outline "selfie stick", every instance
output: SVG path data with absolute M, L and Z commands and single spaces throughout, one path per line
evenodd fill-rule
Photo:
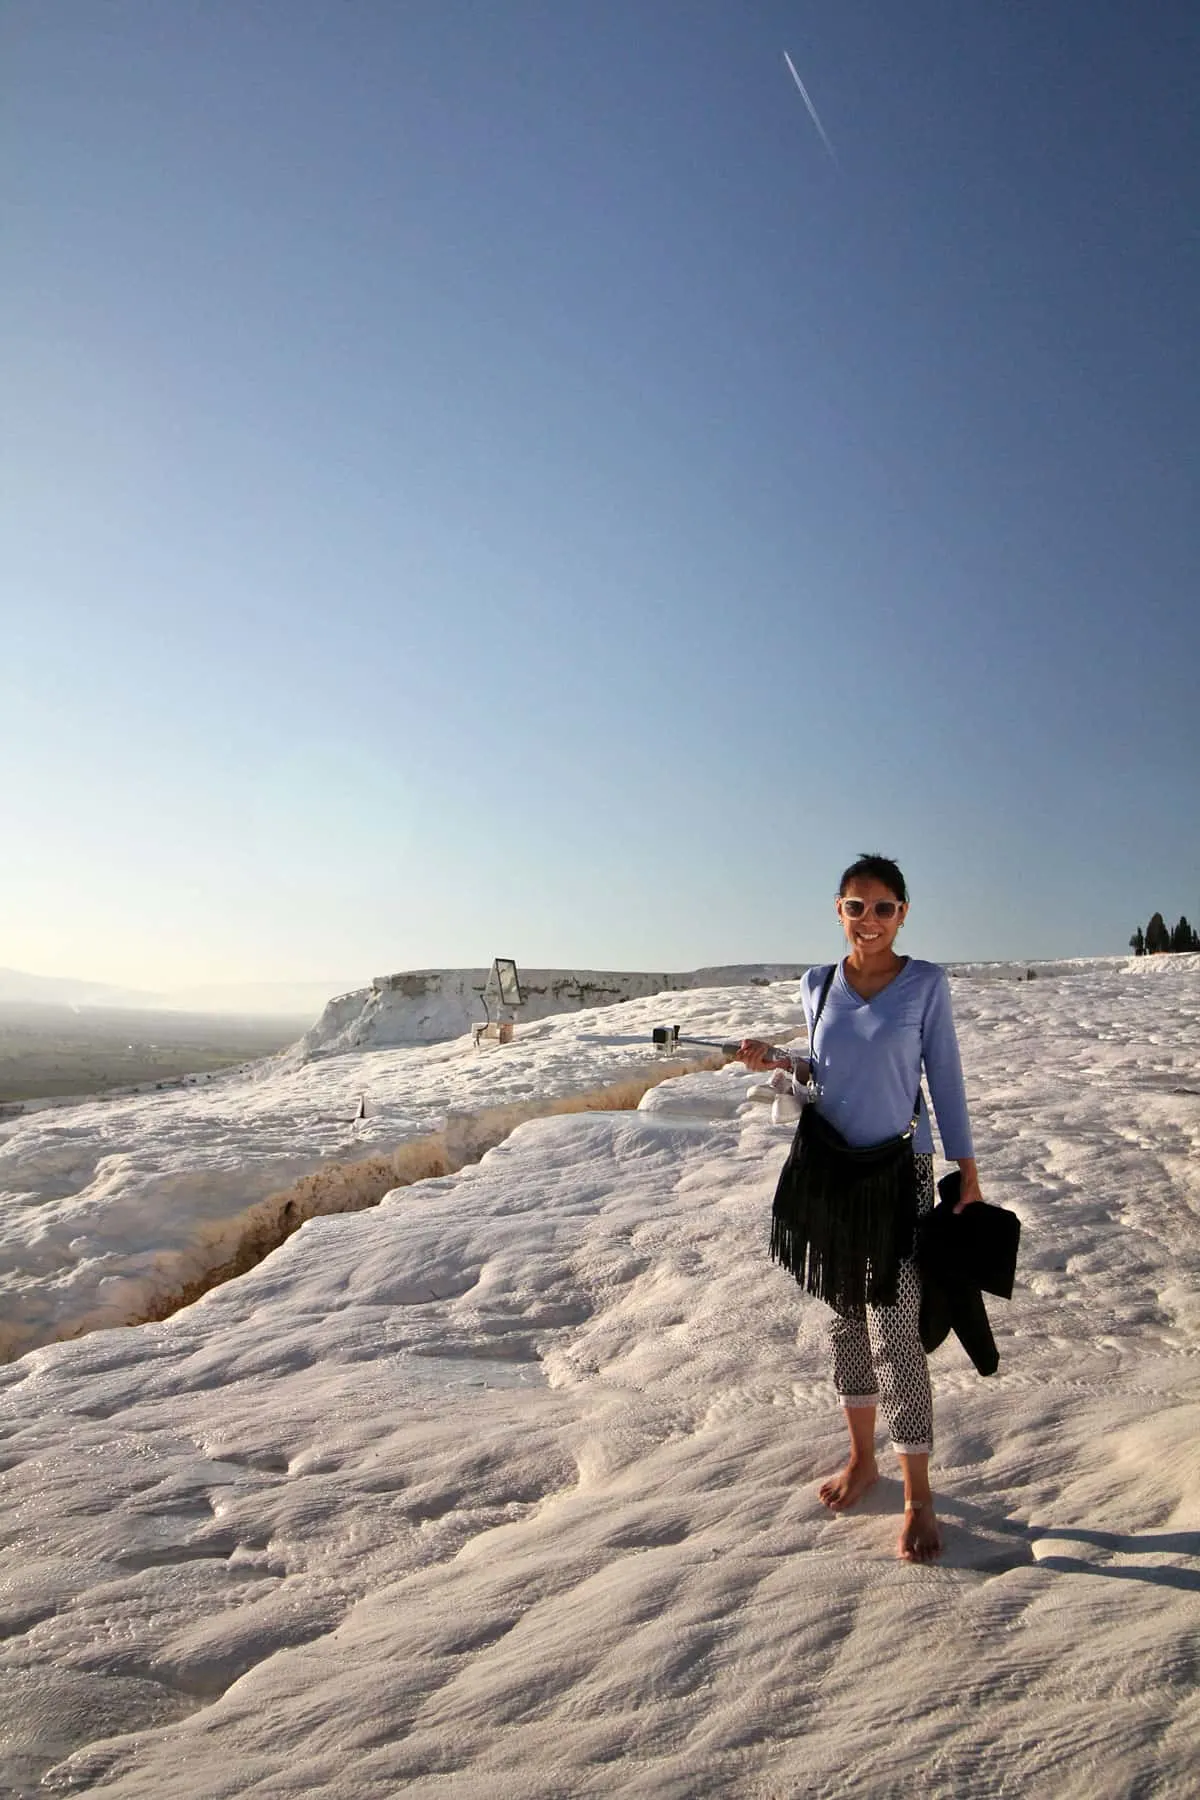
M 736 1059 L 740 1045 L 735 1041 L 725 1041 L 681 1035 L 678 1025 L 652 1028 L 652 1043 L 658 1049 L 669 1049 L 678 1045 L 699 1046 L 720 1050 L 727 1058 Z M 772 1045 L 770 1049 L 773 1055 L 788 1055 Z

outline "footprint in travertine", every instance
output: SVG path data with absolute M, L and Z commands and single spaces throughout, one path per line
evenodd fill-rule
M 957 1526 L 954 1521 L 941 1517 L 944 1544 L 941 1567 L 968 1571 L 992 1578 L 1031 1564 L 1034 1559 L 1030 1546 L 1025 1539 L 981 1536 Z
M 194 1708 L 158 1678 L 121 1674 L 112 1669 L 80 1670 L 46 1665 L 36 1668 L 8 1670 L 5 1675 L 5 1773 L 7 1794 L 78 1792 L 103 1775 L 114 1751 L 111 1741 L 126 1738 L 126 1734 L 169 1726 Z
M 247 1469 L 259 1474 L 287 1474 L 291 1465 L 289 1459 L 282 1451 L 252 1447 L 245 1450 L 206 1446 L 206 1452 L 215 1464 L 226 1465 L 238 1470 Z
M 420 1525 L 435 1522 L 463 1505 L 462 1495 L 456 1490 L 431 1495 L 424 1499 L 415 1500 L 396 1509 L 396 1517 L 414 1525 Z
M 239 1546 L 237 1537 L 232 1534 L 218 1533 L 206 1537 L 159 1544 L 127 1547 L 116 1554 L 112 1560 L 123 1569 L 136 1571 L 197 1561 L 215 1561 L 226 1562 Z
M 690 1522 L 680 1517 L 665 1517 L 648 1510 L 639 1516 L 626 1521 L 613 1531 L 605 1533 L 601 1541 L 609 1548 L 631 1550 L 667 1547 L 681 1543 L 690 1535 Z
M 447 1260 L 424 1268 L 418 1278 L 399 1276 L 389 1280 L 386 1276 L 372 1284 L 372 1304 L 379 1306 L 420 1306 L 459 1299 L 478 1287 L 485 1265 L 457 1266 Z
M 314 1446 L 295 1454 L 287 1464 L 287 1473 L 291 1478 L 338 1473 L 344 1465 L 345 1457 L 336 1451 Z
M 312 1642 L 333 1632 L 345 1616 L 345 1603 L 335 1595 L 307 1600 L 303 1607 L 298 1606 L 290 1583 L 283 1582 L 275 1592 L 264 1594 L 251 1605 L 223 1611 L 183 1630 L 167 1641 L 154 1660 L 156 1678 L 197 1699 L 212 1702 L 252 1668 L 281 1651 Z
M 522 1615 L 518 1613 L 498 1619 L 463 1622 L 452 1638 L 437 1643 L 437 1654 L 444 1656 L 468 1655 L 487 1649 L 500 1642 L 520 1623 Z

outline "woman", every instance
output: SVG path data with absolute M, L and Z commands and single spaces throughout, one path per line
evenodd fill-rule
M 892 860 L 870 854 L 859 858 L 842 876 L 836 905 L 849 949 L 838 966 L 809 969 L 801 985 L 818 1113 L 854 1148 L 880 1144 L 909 1130 L 924 1066 L 946 1157 L 957 1162 L 963 1176 L 958 1210 L 981 1199 L 946 975 L 940 966 L 897 954 L 893 945 L 909 911 L 905 877 Z M 927 1362 L 919 1335 L 920 1279 L 910 1243 L 904 1245 L 895 1271 L 895 1304 L 853 1304 L 834 1315 L 830 1327 L 834 1379 L 851 1436 L 848 1463 L 819 1488 L 820 1499 L 835 1512 L 852 1507 L 878 1477 L 874 1446 L 876 1409 L 881 1404 L 904 1478 L 905 1509 L 897 1552 L 904 1561 L 931 1562 L 942 1549 L 927 1470 L 932 1446 L 932 1403 Z M 932 1133 L 922 1097 L 913 1140 L 918 1215 L 934 1205 Z M 811 1067 L 756 1039 L 739 1045 L 739 1058 L 755 1071 L 792 1061 L 799 1081 L 808 1082 Z

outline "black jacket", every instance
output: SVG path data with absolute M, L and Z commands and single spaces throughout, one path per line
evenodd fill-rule
M 1011 1210 L 976 1202 L 956 1215 L 953 1209 L 959 1198 L 961 1175 L 956 1171 L 938 1183 L 940 1203 L 918 1223 L 916 1255 L 922 1278 L 920 1336 L 926 1352 L 937 1348 L 952 1329 L 981 1375 L 994 1374 L 1000 1360 L 982 1298 L 982 1290 L 1008 1299 L 1012 1295 L 1021 1222 Z

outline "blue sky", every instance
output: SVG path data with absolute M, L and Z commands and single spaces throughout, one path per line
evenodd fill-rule
M 1190 1 L 1059 0 L 1053 8 L 924 0 L 585 0 L 177 0 L 10 0 L 0 18 L 3 508 L 0 578 L 0 964 L 146 985 L 280 978 L 359 982 L 385 969 L 487 962 L 649 968 L 832 954 L 836 875 L 862 849 L 896 855 L 914 890 L 909 949 L 939 959 L 1118 952 L 1152 910 L 1200 916 L 1197 319 L 1200 315 L 1200 13 Z M 838 156 L 825 150 L 782 59 L 789 50 Z

